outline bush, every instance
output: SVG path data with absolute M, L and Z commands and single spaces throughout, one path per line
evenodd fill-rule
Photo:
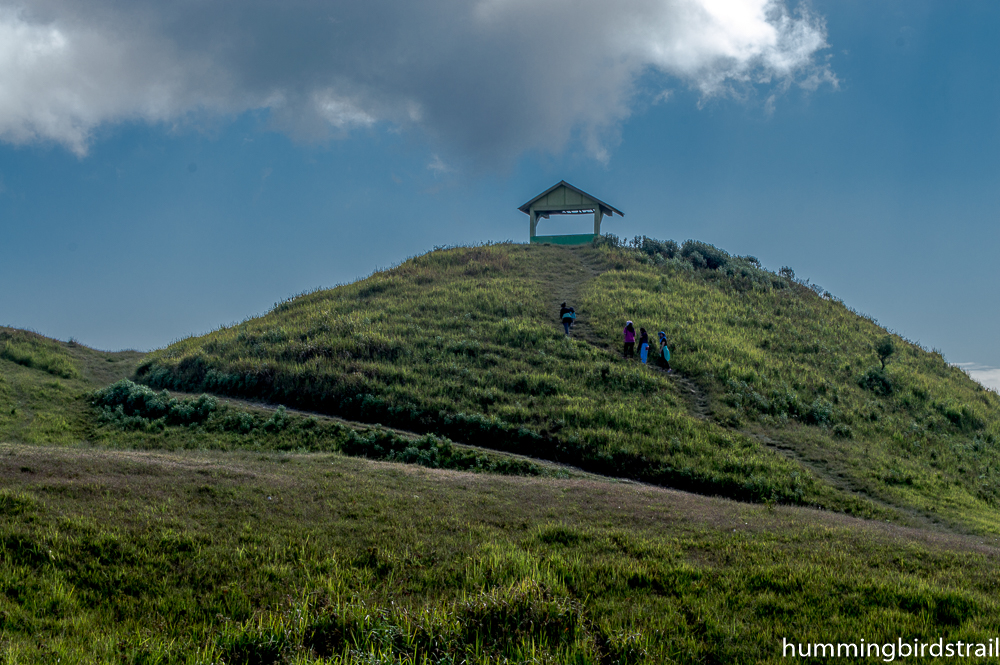
M 136 384 L 124 378 L 108 387 L 93 393 L 92 402 L 101 412 L 102 419 L 106 422 L 113 422 L 125 429 L 140 429 L 156 421 L 161 421 L 165 424 L 178 425 L 186 425 L 204 422 L 218 407 L 218 400 L 213 396 L 203 394 L 196 398 L 187 398 L 181 399 L 171 398 L 166 389 L 158 393 L 146 386 Z
M 950 401 L 943 403 L 935 403 L 934 407 L 957 428 L 964 431 L 976 431 L 985 428 L 985 422 L 973 412 L 971 408 L 966 404 L 958 405 Z
M 833 434 L 836 438 L 849 439 L 853 439 L 853 431 L 847 424 L 839 423 L 833 427 Z
M 683 243 L 680 250 L 681 256 L 689 259 L 697 267 L 696 261 L 703 261 L 705 265 L 708 269 L 716 269 L 726 266 L 730 260 L 730 256 L 727 252 L 707 243 L 692 240 L 688 240 Z M 695 256 L 701 257 L 695 260 Z
M 636 237 L 634 244 L 635 246 L 650 257 L 662 256 L 665 259 L 671 259 L 679 252 L 679 248 L 676 242 L 672 240 L 660 241 L 646 236 Z
M 806 420 L 811 424 L 823 426 L 827 426 L 831 423 L 833 416 L 833 407 L 831 403 L 823 399 L 817 398 L 810 407 L 806 415 Z
M 868 370 L 862 375 L 857 380 L 859 386 L 877 395 L 884 396 L 890 396 L 895 392 L 896 386 L 890 377 L 880 368 L 873 368 Z
M 626 243 L 614 234 L 606 233 L 595 237 L 592 242 L 592 246 L 596 248 L 605 247 L 616 249 L 625 248 Z
M 508 588 L 495 588 L 459 602 L 457 613 L 466 643 L 481 642 L 492 651 L 501 652 L 507 644 L 516 644 L 526 637 L 542 644 L 565 646 L 572 643 L 585 629 L 582 606 L 578 601 L 553 595 L 531 580 L 526 580 Z

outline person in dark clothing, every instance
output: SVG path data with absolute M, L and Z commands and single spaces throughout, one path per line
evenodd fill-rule
M 566 302 L 563 302 L 561 306 L 560 315 L 561 320 L 564 327 L 565 334 L 569 336 L 570 328 L 575 323 L 576 316 L 574 308 L 567 306 Z
M 634 357 L 635 345 L 635 329 L 632 321 L 627 321 L 623 332 L 624 334 L 624 357 L 629 358 Z
M 659 338 L 661 363 L 666 369 L 668 373 L 674 373 L 670 365 L 670 353 L 665 332 L 661 331 L 658 334 Z
M 647 363 L 650 344 L 648 334 L 644 328 L 640 328 L 640 336 L 638 344 L 640 352 L 640 359 L 643 364 Z

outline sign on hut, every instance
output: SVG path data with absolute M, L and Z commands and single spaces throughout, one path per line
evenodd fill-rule
M 568 245 L 584 244 L 590 242 L 601 233 L 601 223 L 603 216 L 612 216 L 616 213 L 620 216 L 624 216 L 622 212 L 564 181 L 560 182 L 520 207 L 519 210 L 529 215 L 530 221 L 530 243 L 548 243 Z M 588 214 L 593 213 L 594 225 L 594 232 L 590 234 L 555 235 L 541 236 L 535 234 L 539 218 L 548 218 L 553 214 Z

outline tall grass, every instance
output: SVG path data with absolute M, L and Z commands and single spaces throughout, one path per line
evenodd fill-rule
M 354 428 L 338 422 L 291 414 L 282 406 L 270 413 L 243 408 L 235 409 L 209 395 L 179 399 L 126 379 L 93 393 L 91 401 L 97 412 L 97 420 L 105 426 L 92 432 L 94 442 L 140 448 L 208 448 L 220 450 L 244 449 L 304 452 L 324 452 L 337 451 L 354 456 L 420 465 L 425 467 L 506 474 L 537 476 L 558 474 L 526 460 L 486 454 L 454 446 L 451 441 L 430 434 L 420 437 L 407 437 L 381 427 Z
M 150 386 L 251 397 L 561 461 L 593 470 L 706 493 L 763 501 L 815 504 L 866 515 L 883 514 L 858 489 L 892 504 L 929 512 L 942 487 L 956 487 L 956 501 L 934 509 L 949 519 L 965 520 L 972 528 L 1000 529 L 994 508 L 1000 486 L 1000 402 L 936 355 L 896 337 L 897 352 L 882 371 L 874 347 L 887 332 L 828 294 L 762 268 L 754 257 L 737 257 L 701 242 L 679 244 L 639 238 L 628 244 L 609 237 L 591 249 L 509 245 L 444 250 L 430 253 L 351 285 L 315 292 L 280 304 L 267 315 L 176 344 L 147 357 L 136 376 Z M 709 395 L 712 419 L 697 418 L 682 387 L 666 374 L 622 359 L 616 350 L 625 319 L 669 336 L 676 368 Z M 595 335 L 590 341 L 562 335 L 549 304 L 561 269 L 583 260 L 602 267 L 602 274 L 580 286 L 578 309 Z M 760 442 L 770 437 L 804 451 L 797 459 L 822 457 L 827 470 L 790 459 Z
M 985 641 L 1000 628 L 995 586 L 996 554 L 973 540 L 944 542 L 814 511 L 746 505 L 612 484 L 418 472 L 341 457 L 214 454 L 148 457 L 92 450 L 16 449 L 0 454 L 0 607 L 4 656 L 9 662 L 178 663 L 561 663 L 780 662 L 781 637 L 804 642 L 915 639 Z
M 1 329 L 0 334 L 0 358 L 5 359 L 30 368 L 38 369 L 62 378 L 79 378 L 79 373 L 73 361 L 57 342 L 27 331 L 11 329 Z
M 672 364 L 686 375 L 696 377 L 714 395 L 716 417 L 734 428 L 762 431 L 811 451 L 860 488 L 895 503 L 965 522 L 969 527 L 1000 531 L 1000 399 L 945 362 L 939 353 L 929 352 L 897 335 L 893 337 L 896 352 L 882 370 L 876 349 L 888 333 L 870 318 L 860 316 L 835 298 L 788 279 L 742 281 L 731 276 L 754 268 L 746 260 L 724 255 L 725 263 L 716 269 L 691 270 L 667 261 L 654 261 L 633 242 L 632 247 L 602 247 L 597 250 L 605 263 L 616 267 L 587 284 L 583 304 L 604 337 L 612 338 L 625 317 L 667 334 L 673 353 Z

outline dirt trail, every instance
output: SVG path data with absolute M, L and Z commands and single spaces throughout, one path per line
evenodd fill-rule
M 555 320 L 561 301 L 577 308 L 578 317 L 571 334 L 574 338 L 581 339 L 617 358 L 621 358 L 621 350 L 599 336 L 590 324 L 589 313 L 579 305 L 579 298 L 585 284 L 607 270 L 582 248 L 565 248 L 565 270 L 557 273 L 550 272 L 541 276 L 551 294 L 550 304 Z M 848 475 L 839 472 L 825 461 L 806 454 L 793 444 L 774 439 L 762 433 L 736 429 L 724 423 L 714 421 L 721 427 L 756 440 L 768 448 L 808 469 L 824 482 L 846 493 L 866 499 L 879 506 L 900 515 L 911 525 L 926 529 L 955 531 L 954 525 L 946 525 L 936 516 L 886 501 L 852 480 Z M 667 375 L 678 387 L 688 402 L 690 415 L 702 420 L 714 420 L 710 396 L 696 381 L 675 371 L 670 373 L 654 364 L 649 364 L 652 369 Z M 561 331 L 561 323 L 556 325 Z
M 674 381 L 680 385 L 687 394 L 692 414 L 699 419 L 711 419 L 713 414 L 708 394 L 703 390 L 691 379 L 673 372 L 667 375 Z M 666 373 L 663 369 L 656 367 L 655 370 Z
M 954 523 L 944 523 L 936 516 L 911 507 L 898 505 L 878 496 L 843 472 L 839 472 L 825 460 L 806 455 L 795 445 L 769 436 L 760 432 L 740 430 L 741 433 L 756 440 L 778 453 L 797 462 L 814 473 L 827 484 L 846 493 L 863 498 L 884 509 L 904 518 L 903 525 L 934 531 L 944 530 L 949 532 L 970 534 L 974 533 Z
M 563 301 L 576 310 L 577 318 L 571 330 L 571 337 L 580 339 L 606 351 L 610 350 L 607 344 L 598 336 L 589 323 L 589 314 L 580 307 L 580 295 L 585 284 L 606 270 L 594 262 L 582 252 L 565 247 L 565 261 L 557 271 L 551 271 L 537 276 L 544 283 L 549 296 L 548 304 L 553 314 L 553 320 L 558 329 L 562 331 L 562 324 L 558 320 L 558 312 Z
M 549 273 L 543 276 L 551 293 L 550 304 L 553 312 L 557 315 L 561 303 L 565 301 L 577 310 L 577 319 L 571 331 L 571 336 L 584 341 L 618 358 L 622 358 L 620 349 L 599 336 L 590 324 L 589 312 L 579 306 L 581 293 L 584 285 L 607 270 L 589 253 L 577 248 L 565 248 L 566 258 L 565 270 L 557 273 Z M 668 374 L 656 364 L 650 363 L 649 367 L 664 374 L 677 384 L 688 401 L 692 415 L 700 419 L 711 419 L 712 411 L 708 394 L 698 386 L 695 381 L 674 371 Z M 561 330 L 561 325 L 557 321 L 557 325 Z

